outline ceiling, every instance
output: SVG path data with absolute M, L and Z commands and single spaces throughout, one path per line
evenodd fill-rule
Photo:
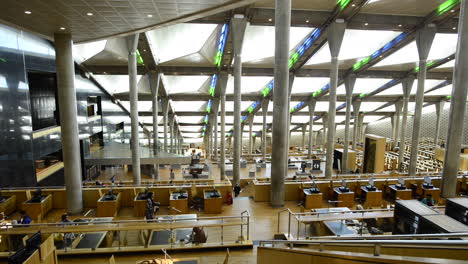
M 8 4 L 0 12 L 0 19 L 7 21 L 49 37 L 62 26 L 72 33 L 75 40 L 82 43 L 73 45 L 75 60 L 93 73 L 94 78 L 125 107 L 129 107 L 127 61 L 124 38 L 119 35 L 128 31 L 144 29 L 140 36 L 138 48 L 145 63 L 138 66 L 138 80 L 140 120 L 148 130 L 152 130 L 152 105 L 147 71 L 162 71 L 160 97 L 170 100 L 170 112 L 174 115 L 180 131 L 184 138 L 198 138 L 202 135 L 204 126 L 211 126 L 212 122 L 205 123 L 208 104 L 214 104 L 222 87 L 218 73 L 227 73 L 226 88 L 226 132 L 233 128 L 233 105 L 232 47 L 230 29 L 225 40 L 226 44 L 220 68 L 215 65 L 215 58 L 224 26 L 235 13 L 244 13 L 249 21 L 246 28 L 242 51 L 243 59 L 242 94 L 241 111 L 247 117 L 249 107 L 254 106 L 253 114 L 248 117 L 254 124 L 254 131 L 261 130 L 262 117 L 257 102 L 264 100 L 261 92 L 273 79 L 275 40 L 273 0 L 249 1 L 195 0 L 191 3 L 186 0 L 112 0 L 107 1 L 75 0 L 4 0 Z M 364 2 L 360 0 L 351 0 L 349 7 L 352 12 L 340 14 L 345 17 L 350 14 L 339 58 L 340 79 L 353 70 L 357 63 L 364 60 L 405 32 L 411 32 L 433 18 L 438 28 L 429 57 L 429 63 L 433 64 L 427 75 L 424 113 L 435 112 L 434 103 L 448 98 L 451 94 L 453 69 L 457 38 L 458 5 L 438 21 L 432 14 L 444 0 L 370 0 L 362 6 L 353 4 Z M 390 117 L 395 111 L 394 104 L 403 94 L 401 79 L 406 76 L 417 75 L 415 69 L 418 65 L 418 54 L 413 35 L 408 34 L 404 41 L 356 72 L 357 79 L 353 94 L 357 98 L 362 96 L 361 112 L 366 112 L 364 122 L 373 122 Z M 292 68 L 295 75 L 290 106 L 300 106 L 293 112 L 291 129 L 299 132 L 301 127 L 308 127 L 308 109 L 305 103 L 313 93 L 324 89 L 329 82 L 330 62 L 331 58 L 326 35 L 317 41 L 304 56 L 301 63 Z M 336 0 L 294 0 L 291 31 L 289 42 L 291 56 L 317 28 L 325 29 L 326 23 L 334 14 Z M 318 120 L 314 130 L 322 129 L 321 115 L 328 111 L 328 95 L 324 93 L 317 98 L 316 116 Z M 341 80 L 337 89 L 337 106 L 344 105 L 346 92 Z M 411 93 L 409 111 L 415 111 L 414 95 L 418 84 L 415 80 Z M 345 108 L 338 108 L 336 122 L 342 129 Z M 273 101 L 269 101 L 267 122 L 272 123 Z M 208 93 L 213 82 L 216 86 L 214 97 Z M 188 19 L 178 20 L 186 23 L 175 23 L 174 19 L 188 15 Z M 32 10 L 32 15 L 24 14 L 24 10 Z M 87 16 L 85 12 L 93 12 L 93 16 Z M 213 7 L 217 11 L 205 11 Z M 247 124 L 243 131 L 249 131 Z M 112 120 L 119 121 L 114 115 Z
M 228 10 L 254 2 L 253 0 L 2 0 L 2 8 L 0 8 L 0 20 L 9 24 L 41 35 L 52 40 L 54 32 L 70 32 L 75 42 L 94 40 L 144 30 L 162 26 L 173 23 L 186 22 L 199 17 Z

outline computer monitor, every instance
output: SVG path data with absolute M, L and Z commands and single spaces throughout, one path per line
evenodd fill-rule
M 37 232 L 32 235 L 26 240 L 26 248 L 30 250 L 34 250 L 39 249 L 42 242 L 42 236 L 40 232 Z
M 423 185 L 424 188 L 428 188 L 429 189 L 435 187 L 431 184 L 432 180 L 431 177 L 427 175 L 428 176 L 424 176 L 424 180 Z
M 32 252 L 31 251 L 26 249 L 27 248 L 22 248 L 18 250 L 14 253 L 14 254 L 8 257 L 8 264 L 21 264 L 25 262 L 30 256 Z

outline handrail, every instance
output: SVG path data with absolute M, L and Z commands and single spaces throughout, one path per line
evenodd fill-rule
M 381 239 L 389 240 L 393 240 L 397 239 L 398 240 L 409 239 L 413 240 L 417 239 L 440 238 L 455 238 L 468 237 L 468 233 L 438 233 L 436 234 L 420 234 L 398 235 L 375 235 L 353 236 L 322 236 L 308 237 L 307 241 L 312 240 L 321 240 L 325 239 L 340 240 L 377 240 Z
M 318 240 L 314 241 L 306 240 L 297 240 L 293 241 L 289 240 L 263 240 L 259 241 L 259 247 L 265 247 L 270 243 L 272 248 L 277 244 L 284 244 L 289 246 L 289 248 L 293 248 L 293 246 L 298 244 L 305 245 L 318 245 L 319 251 L 323 251 L 325 245 L 342 245 L 345 243 L 354 246 L 366 247 L 373 246 L 373 252 L 374 256 L 380 256 L 381 247 L 387 245 L 400 245 L 404 247 L 413 246 L 427 246 L 429 245 L 446 247 L 449 246 L 459 246 L 468 247 L 468 240 L 396 240 L 384 240 L 380 239 L 371 241 L 367 240 L 348 240 L 344 241 L 336 240 Z
M 277 213 L 278 216 L 277 229 L 278 234 L 280 231 L 280 219 L 281 213 L 288 211 L 289 212 L 288 221 L 288 238 L 290 238 L 291 230 L 291 215 L 294 213 L 288 208 L 282 210 Z

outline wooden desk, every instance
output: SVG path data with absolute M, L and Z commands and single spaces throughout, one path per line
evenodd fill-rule
M 351 191 L 347 192 L 341 192 L 339 189 L 339 187 L 335 187 L 334 190 L 334 199 L 340 201 L 341 201 L 338 205 L 341 207 L 353 207 L 354 205 L 354 192 Z
M 49 194 L 43 198 L 41 202 L 30 202 L 30 200 L 26 201 L 22 203 L 22 209 L 32 218 L 30 219 L 41 221 L 45 216 L 52 208 L 53 203 L 52 199 L 52 195 Z
M 147 200 L 145 199 L 138 199 L 142 193 L 140 193 L 135 196 L 133 205 L 134 211 L 134 216 L 137 217 L 141 217 L 145 216 Z
M 390 185 L 390 190 L 391 198 L 394 202 L 398 198 L 401 200 L 411 200 L 412 198 L 412 190 L 410 189 L 401 189 L 401 190 L 395 187 L 395 185 Z
M 439 188 L 435 187 L 431 188 L 425 188 L 423 185 L 422 190 L 422 199 L 426 198 L 427 193 L 428 194 L 431 194 L 433 199 L 434 199 L 435 203 L 437 204 L 440 198 L 440 192 L 441 192 Z
M 189 212 L 188 207 L 188 192 L 186 191 L 178 192 L 180 191 L 170 192 L 169 208 L 170 206 L 169 213 L 170 214 L 186 214 Z M 179 212 L 171 208 L 175 208 L 181 212 Z M 184 198 L 179 197 L 183 194 Z
M 121 195 L 122 194 L 118 193 L 116 195 L 116 199 L 114 200 L 108 201 L 104 200 L 104 198 L 106 194 L 102 195 L 100 199 L 97 202 L 97 217 L 116 217 L 120 208 L 121 202 Z
M 313 193 L 308 190 L 310 189 L 305 189 L 303 190 L 305 197 L 305 203 L 304 205 L 305 209 L 309 209 L 322 208 L 322 204 L 323 194 L 321 193 Z
M 222 209 L 223 199 L 219 191 L 215 190 L 204 190 L 204 212 L 208 214 L 218 214 L 222 212 Z M 210 197 L 215 193 L 219 194 L 219 197 Z
M 2 202 L 0 204 L 0 212 L 4 212 L 5 214 L 5 216 L 7 216 L 13 213 L 16 209 L 16 196 L 14 195 L 10 196 L 4 196 L 6 199 Z
M 364 205 L 367 207 L 380 207 L 382 203 L 382 191 L 377 189 L 375 191 L 371 191 L 366 188 L 366 186 L 361 186 L 362 194 L 365 201 Z

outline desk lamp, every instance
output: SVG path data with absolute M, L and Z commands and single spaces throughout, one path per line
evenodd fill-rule
M 340 191 L 343 192 L 349 192 L 349 188 L 347 188 L 347 184 L 345 179 L 342 179 L 342 186 L 340 187 L 339 188 Z
M 376 188 L 374 184 L 374 178 L 370 178 L 368 181 L 369 184 L 366 186 L 367 190 L 372 191 L 376 191 Z
M 401 177 L 399 177 L 398 180 L 398 184 L 394 186 L 398 189 L 402 190 L 406 189 L 405 182 L 405 180 Z

